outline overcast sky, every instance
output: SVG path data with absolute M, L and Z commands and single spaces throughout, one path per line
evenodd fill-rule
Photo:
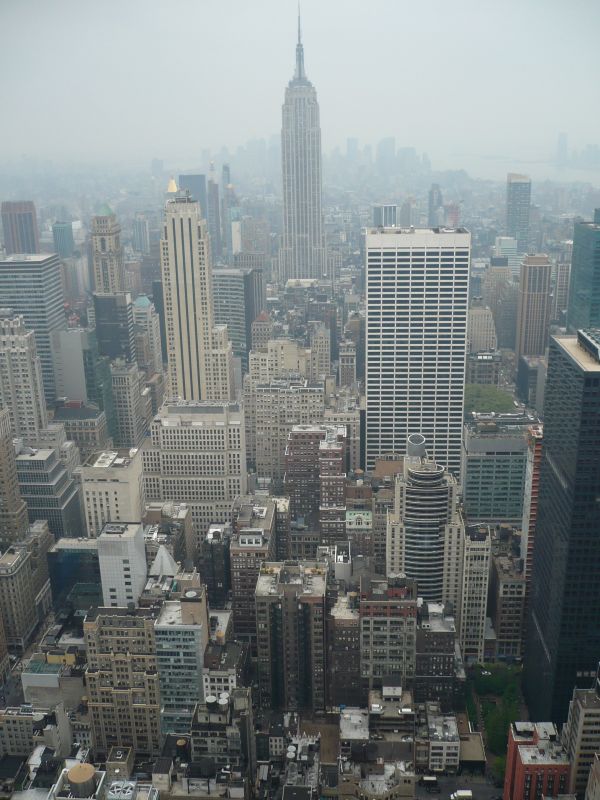
M 143 161 L 155 156 L 180 163 L 207 148 L 233 147 L 255 137 L 266 137 L 279 132 L 284 86 L 293 73 L 297 7 L 294 0 L 0 0 L 0 158 L 25 155 L 62 160 Z M 328 150 L 354 135 L 363 143 L 394 135 L 398 146 L 412 146 L 428 152 L 434 165 L 468 166 L 476 159 L 495 156 L 519 159 L 543 159 L 554 153 L 558 131 L 567 130 L 571 147 L 600 142 L 600 0 L 301 0 L 306 70 L 318 90 L 324 148 Z

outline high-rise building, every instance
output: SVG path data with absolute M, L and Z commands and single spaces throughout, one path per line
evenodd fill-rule
M 136 356 L 139 367 L 145 372 L 148 377 L 156 373 L 162 373 L 163 369 L 160 333 L 160 323 L 159 316 L 153 303 L 147 295 L 139 294 L 133 304 L 133 312 L 134 332 L 136 336 Z M 138 347 L 139 334 L 147 347 Z
M 209 627 L 208 606 L 205 587 L 198 586 L 185 592 L 181 599 L 167 600 L 163 603 L 155 623 L 155 635 L 161 694 L 161 724 L 163 734 L 187 732 L 191 729 L 195 706 L 204 700 L 203 679 L 204 654 L 209 640 Z
M 577 222 L 574 227 L 573 246 L 568 300 L 567 325 L 569 331 L 574 332 L 580 329 L 600 327 L 600 209 L 595 209 L 593 222 Z
M 586 788 L 589 774 L 593 764 L 595 754 L 600 752 L 600 671 L 596 677 L 595 685 L 588 689 L 575 689 L 569 705 L 569 711 L 567 721 L 562 730 L 562 742 L 571 763 L 571 768 L 567 792 L 583 798 Z
M 6 641 L 9 649 L 24 652 L 32 638 L 38 623 L 36 608 L 31 555 L 26 548 L 11 546 L 3 554 L 0 558 L 0 612 L 2 616 Z
M 26 328 L 34 331 L 37 351 L 40 358 L 46 402 L 50 405 L 54 402 L 56 395 L 52 338 L 54 331 L 65 328 L 64 297 L 61 263 L 57 255 L 14 255 L 0 261 L 0 307 L 12 309 L 15 315 L 23 315 Z
M 134 251 L 144 254 L 149 253 L 150 249 L 149 227 L 147 218 L 144 215 L 138 214 L 133 221 L 132 228 L 132 244 Z
M 552 319 L 556 321 L 562 322 L 566 313 L 568 308 L 569 288 L 571 265 L 571 260 L 559 260 L 556 263 L 554 268 L 553 285 L 552 314 Z
M 517 311 L 517 320 L 515 352 L 517 360 L 524 355 L 531 355 L 535 356 L 544 354 L 548 344 L 549 325 L 551 316 L 551 287 L 552 265 L 547 255 L 526 255 L 522 260 Z
M 483 351 L 488 352 L 497 350 L 497 341 L 494 320 L 492 312 L 490 308 L 479 303 L 475 304 L 468 311 L 468 328 L 469 351 L 471 353 Z
M 221 259 L 222 253 L 221 222 L 221 214 L 219 194 L 219 185 L 216 179 L 213 163 L 211 165 L 207 187 L 207 216 L 208 232 L 210 239 L 211 250 L 213 257 L 217 261 Z
M 90 232 L 90 244 L 92 261 L 94 292 L 98 294 L 113 294 L 125 291 L 124 266 L 124 258 L 121 237 L 121 228 L 114 213 L 107 204 L 100 209 L 100 214 L 92 218 Z
M 57 448 L 44 446 L 37 448 L 21 447 L 16 457 L 17 471 L 21 494 L 27 505 L 29 520 L 32 524 L 37 520 L 47 520 L 51 532 L 56 539 L 62 536 L 75 537 L 82 535 L 82 529 L 79 488 L 60 458 L 60 452 Z
M 597 421 L 600 417 L 600 335 L 593 331 L 579 331 L 576 337 L 560 336 L 551 338 L 544 412 L 544 432 L 532 572 L 529 626 L 524 665 L 524 687 L 531 717 L 535 719 L 551 718 L 558 722 L 565 721 L 573 688 L 590 686 L 597 667 L 599 647 L 596 622 L 600 617 L 600 582 L 597 575 L 600 562 L 597 497 L 600 492 L 600 463 L 596 457 L 599 437 Z
M 46 428 L 48 423 L 40 359 L 37 354 L 35 335 L 33 331 L 26 329 L 23 316 L 13 316 L 11 310 L 0 309 L 0 408 L 8 410 L 13 435 L 34 441 L 42 429 Z
M 343 340 L 339 346 L 339 364 L 338 383 L 340 387 L 351 387 L 355 386 L 357 378 L 356 359 L 356 346 L 354 342 L 350 340 Z
M 74 249 L 74 242 L 72 224 L 71 222 L 63 222 L 57 221 L 52 226 L 52 230 L 54 246 L 56 253 L 62 258 L 69 258 L 73 255 Z
M 439 226 L 443 221 L 443 212 L 444 206 L 442 193 L 439 185 L 435 183 L 432 184 L 428 194 L 428 225 L 433 228 Z
M 39 238 L 35 205 L 32 201 L 2 201 L 1 214 L 5 248 L 7 255 L 18 254 L 39 254 Z
M 107 522 L 136 522 L 142 519 L 145 504 L 141 452 L 137 450 L 127 450 L 122 452 L 114 451 L 95 452 L 87 463 L 79 468 L 83 508 L 88 537 L 96 538 Z
M 151 390 L 145 385 L 145 377 L 135 363 L 126 363 L 119 359 L 110 364 L 115 423 L 115 431 L 113 437 L 115 448 L 136 448 L 140 446 L 149 427 L 152 414 Z
M 182 192 L 189 192 L 192 199 L 198 202 L 200 206 L 200 214 L 203 219 L 207 220 L 208 214 L 207 198 L 206 177 L 204 174 L 185 174 L 179 176 L 179 187 Z
M 119 358 L 131 363 L 136 361 L 136 352 L 133 307 L 131 294 L 127 292 L 109 293 L 94 294 L 93 298 L 96 338 L 100 355 L 113 359 Z
M 372 211 L 372 221 L 373 227 L 394 227 L 397 223 L 397 213 L 398 207 L 394 204 L 378 204 L 373 206 Z
M 112 747 L 132 747 L 136 753 L 151 757 L 159 756 L 161 746 L 160 723 L 160 690 L 154 625 L 158 608 L 111 608 L 101 607 L 91 609 L 85 618 L 83 625 L 87 656 L 86 685 L 93 745 L 95 756 L 107 756 Z
M 232 503 L 235 498 L 246 493 L 247 483 L 245 432 L 243 411 L 238 403 L 182 403 L 165 404 L 151 422 L 149 435 L 142 447 L 145 493 L 147 501 L 169 500 L 190 506 L 197 545 L 201 536 L 211 523 L 229 521 Z
M 296 66 L 294 76 L 286 88 L 282 114 L 283 229 L 283 236 L 279 267 L 281 283 L 293 278 L 322 278 L 326 272 L 326 254 L 321 202 L 322 185 L 321 166 L 321 137 L 318 102 L 315 88 L 305 75 L 304 57 L 299 18 L 298 23 L 298 40 L 296 48 Z
M 360 640 L 360 621 L 357 596 L 355 592 L 338 595 L 327 616 L 327 663 L 328 677 L 327 681 L 328 705 L 358 707 L 363 706 L 365 698 L 361 683 L 360 660 L 361 647 Z
M 104 525 L 97 538 L 98 555 L 104 607 L 124 608 L 131 604 L 137 605 L 138 601 L 146 582 L 147 568 L 143 525 L 139 522 L 111 522 Z
M 522 560 L 509 555 L 492 555 L 489 585 L 489 613 L 496 638 L 496 656 L 497 660 L 518 661 L 522 658 L 524 633 L 526 593 L 526 582 Z
M 19 486 L 15 452 L 12 440 L 14 435 L 9 410 L 5 408 L 0 411 L 0 547 L 20 539 L 27 529 L 28 525 L 27 507 L 21 495 Z
M 491 533 L 488 525 L 471 526 L 464 527 L 461 600 L 459 619 L 460 623 L 460 645 L 464 660 L 469 663 L 482 663 L 484 659 L 484 649 L 486 614 L 489 580 L 491 545 Z
M 482 279 L 482 298 L 485 304 L 491 308 L 494 319 L 499 348 L 515 349 L 515 335 L 518 295 L 518 287 L 506 258 L 496 258 L 492 257 L 490 268 L 486 270 Z M 516 274 L 520 274 L 518 266 Z
M 100 410 L 97 405 L 86 405 L 78 400 L 59 405 L 55 409 L 53 421 L 59 423 L 64 427 L 66 438 L 76 445 L 80 453 L 82 463 L 86 462 L 93 452 L 110 449 L 111 441 L 105 412 Z
M 512 276 L 518 277 L 520 273 L 520 268 L 522 257 L 518 250 L 518 246 L 516 238 L 509 236 L 501 236 L 495 238 L 494 253 L 496 259 L 506 258 L 509 269 Z
M 507 236 L 517 239 L 517 249 L 519 253 L 527 253 L 529 244 L 529 229 L 531 198 L 531 179 L 527 176 L 515 173 L 508 173 L 507 178 L 506 221 Z
M 440 465 L 427 458 L 425 439 L 419 434 L 413 434 L 409 437 L 403 471 L 396 476 L 394 509 L 388 513 L 386 574 L 403 574 L 417 583 L 420 596 L 431 603 L 451 603 L 458 614 L 461 588 L 462 546 L 464 522 L 458 503 L 458 480 Z
M 264 308 L 265 300 L 262 270 L 229 268 L 213 268 L 214 318 L 217 325 L 227 325 L 228 335 L 232 345 L 233 354 L 241 359 L 243 371 L 248 372 L 248 357 L 251 347 L 252 324 Z
M 170 386 L 169 397 L 192 401 L 209 400 L 227 401 L 232 395 L 232 352 L 225 330 L 214 326 L 212 274 L 209 239 L 206 222 L 201 218 L 199 204 L 186 194 L 178 194 L 167 201 L 163 239 L 161 241 L 161 263 Z
M 366 236 L 367 325 L 366 342 L 366 469 L 372 469 L 377 458 L 388 453 L 404 453 L 409 434 L 420 432 L 426 437 L 431 458 L 455 474 L 459 473 L 463 416 L 470 247 L 470 235 L 466 230 L 412 229 L 368 229 Z
M 327 566 L 316 562 L 265 562 L 261 567 L 255 590 L 257 627 L 257 658 L 260 704 L 262 708 L 292 710 L 307 709 L 318 711 L 325 709 L 325 676 L 326 653 L 325 636 Z
M 539 496 L 539 487 L 543 437 L 543 425 L 532 425 L 528 432 L 528 448 L 523 505 L 523 516 L 521 526 L 521 546 L 520 555 L 522 560 L 526 583 L 526 610 L 525 621 L 526 623 L 531 593 L 531 578 Z M 524 640 L 526 633 L 526 627 L 524 623 Z

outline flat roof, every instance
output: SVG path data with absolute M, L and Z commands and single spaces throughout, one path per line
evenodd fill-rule
M 569 355 L 574 362 L 579 366 L 582 371 L 587 372 L 600 372 L 600 362 L 595 359 L 590 353 L 579 344 L 577 336 L 556 336 L 552 337 L 565 353 Z

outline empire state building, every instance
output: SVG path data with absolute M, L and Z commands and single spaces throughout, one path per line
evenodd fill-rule
M 283 240 L 280 252 L 280 278 L 283 282 L 291 278 L 320 278 L 326 275 L 327 267 L 322 214 L 321 135 L 318 103 L 315 88 L 305 75 L 304 58 L 299 17 L 298 22 L 298 42 L 296 48 L 296 67 L 294 76 L 286 88 L 282 114 L 283 231 Z

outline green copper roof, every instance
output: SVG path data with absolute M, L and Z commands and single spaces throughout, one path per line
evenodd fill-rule
M 115 215 L 113 211 L 108 204 L 109 203 L 104 202 L 98 211 L 98 216 L 110 216 Z

